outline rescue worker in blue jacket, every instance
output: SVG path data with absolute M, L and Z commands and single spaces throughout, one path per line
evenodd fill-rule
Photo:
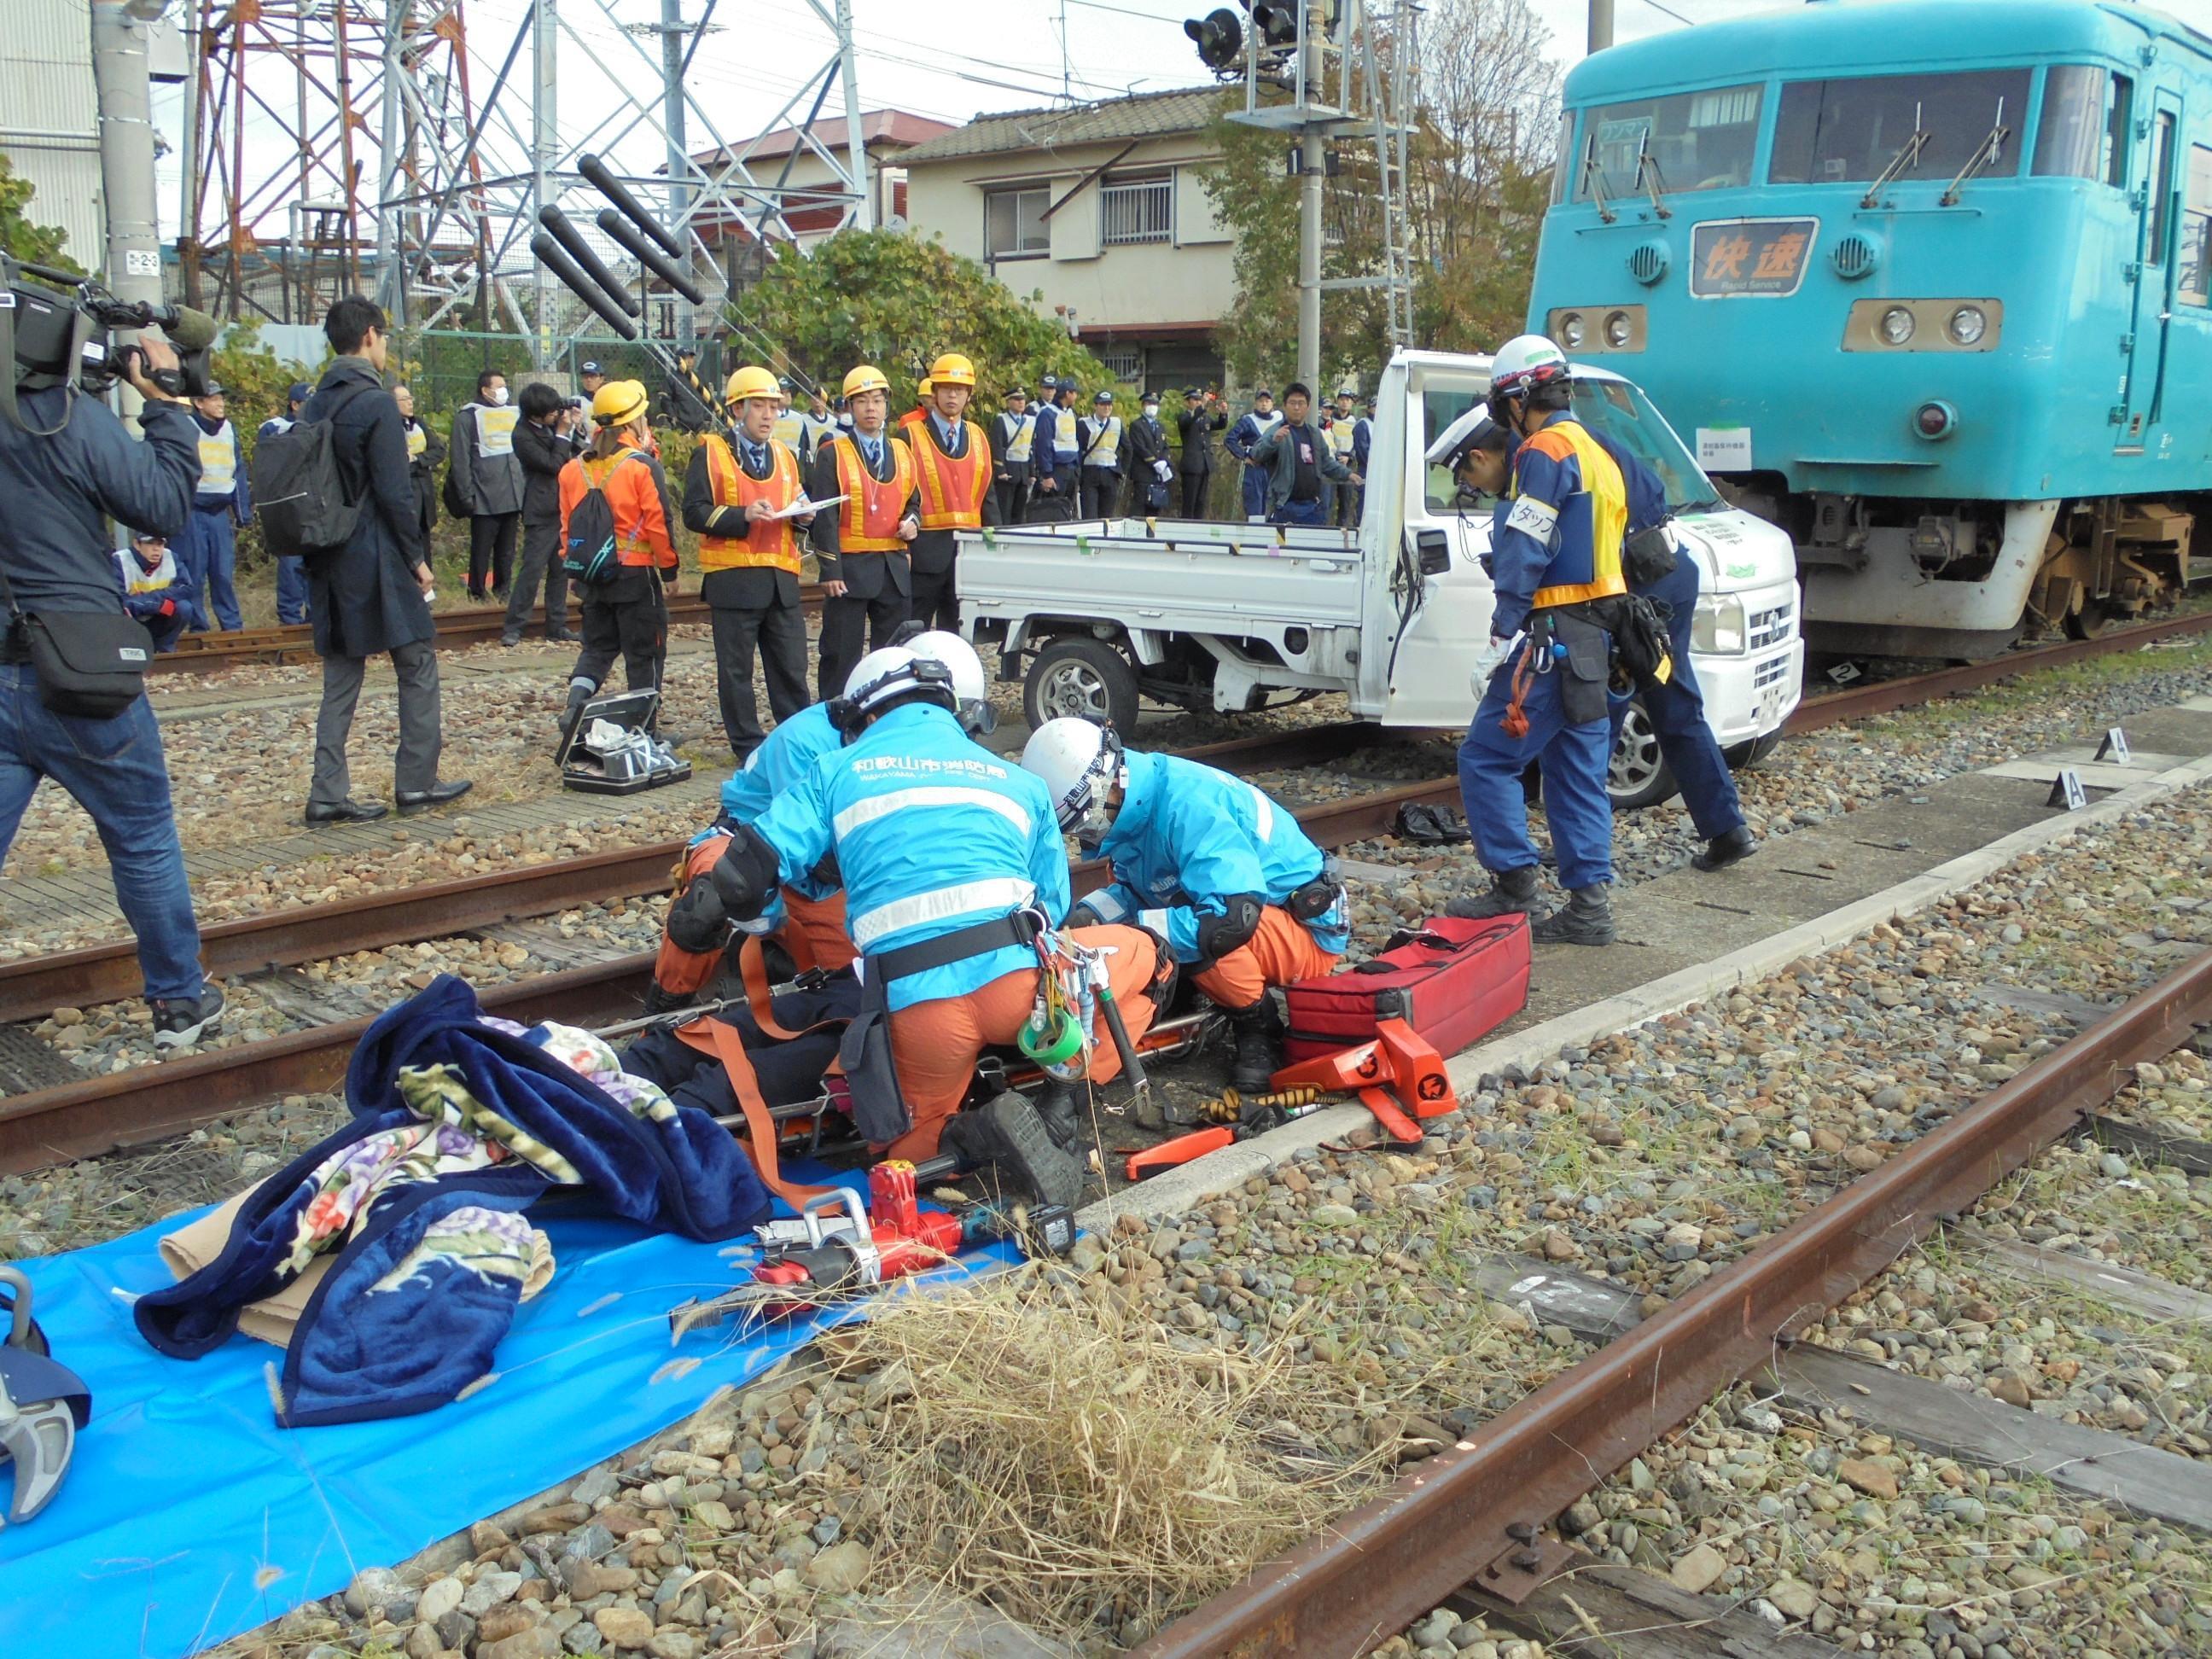
M 1348 942 L 1348 906 L 1333 862 L 1305 836 L 1294 814 L 1242 779 L 1182 757 L 1125 750 L 1111 730 L 1076 717 L 1061 717 L 1038 726 L 1025 746 L 1021 764 L 1044 781 L 1062 831 L 1076 835 L 1085 854 L 1109 859 L 1114 880 L 1076 904 L 1071 919 L 1137 923 L 1159 938 L 1196 987 L 1227 1014 L 1236 1036 L 1233 1086 L 1247 1093 L 1263 1091 L 1281 1064 L 1280 1030 L 1271 989 L 1333 973 Z
M 738 921 L 760 915 L 781 887 L 803 878 L 834 854 L 847 893 L 848 935 L 862 954 L 869 1001 L 848 1030 L 840 1054 L 862 1135 L 889 1156 L 921 1160 L 945 1149 L 972 1166 L 1012 1159 L 1043 1174 L 1040 1185 L 1079 1193 L 1084 1166 L 1072 1153 L 1080 1127 L 1072 1087 L 1048 1085 L 1036 1108 L 1010 1094 L 957 1116 L 985 1047 L 1016 1042 L 1048 990 L 1040 957 L 1073 947 L 1103 952 L 1103 967 L 1133 1042 L 1152 1024 L 1158 947 L 1139 927 L 1068 926 L 1069 866 L 1053 806 L 1038 779 L 974 743 L 963 727 L 951 666 L 907 645 L 872 651 L 856 665 L 832 714 L 848 738 L 750 825 L 738 825 L 712 879 L 727 915 Z M 1120 1070 L 1112 1043 L 1091 1041 L 1087 1079 L 1103 1085 Z
M 1224 451 L 1241 464 L 1241 491 L 1245 519 L 1251 523 L 1266 521 L 1271 467 L 1253 459 L 1254 448 L 1276 429 L 1283 417 L 1274 407 L 1273 392 L 1263 386 L 1254 393 L 1254 406 L 1232 426 L 1224 441 Z
M 201 468 L 184 544 L 173 549 L 192 613 L 188 627 L 194 632 L 206 631 L 211 621 L 224 632 L 241 629 L 243 623 L 235 591 L 235 529 L 251 521 L 252 508 L 247 472 L 235 428 L 228 418 L 225 388 L 210 381 L 206 394 L 193 400 L 194 418 L 198 425 Z
M 1589 613 L 1589 603 L 1626 594 L 1621 551 L 1628 512 L 1626 483 L 1615 462 L 1570 412 L 1570 370 L 1563 353 L 1547 337 L 1527 334 L 1503 345 L 1492 361 L 1490 415 L 1519 439 L 1492 537 L 1494 601 L 1488 649 L 1478 654 L 1473 678 L 1484 690 L 1457 761 L 1463 802 L 1479 860 L 1494 879 L 1488 892 L 1448 906 L 1455 918 L 1529 912 L 1533 937 L 1541 941 L 1604 945 L 1616 936 L 1610 902 L 1612 809 L 1607 788 L 1611 636 Z M 1569 903 L 1549 915 L 1536 907 L 1538 852 L 1528 835 L 1522 777 L 1532 760 L 1540 765 L 1546 816 Z
M 1654 471 L 1603 433 L 1591 428 L 1591 434 L 1621 469 L 1629 501 L 1626 565 L 1631 592 L 1663 603 L 1669 610 L 1668 626 L 1673 670 L 1667 679 L 1643 681 L 1638 688 L 1650 728 L 1700 836 L 1708 843 L 1691 861 L 1701 871 L 1717 871 L 1747 857 L 1757 843 L 1745 820 L 1735 782 L 1705 713 L 1691 653 L 1699 574 L 1696 559 L 1674 546 L 1665 526 L 1670 516 L 1663 484 Z M 1468 429 L 1464 422 L 1443 440 L 1462 499 L 1501 496 L 1509 485 L 1510 441 L 1504 429 L 1483 415 Z M 1637 555 L 1639 538 L 1666 538 L 1665 550 L 1645 555 L 1668 568 L 1654 580 L 1641 578 Z M 1612 742 L 1616 751 L 1632 700 L 1619 694 L 1611 698 Z

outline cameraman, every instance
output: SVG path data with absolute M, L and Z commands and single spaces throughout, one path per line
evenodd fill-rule
M 224 995 L 202 980 L 198 940 L 158 726 L 143 694 L 118 715 L 99 720 L 52 713 L 44 704 L 16 614 L 124 614 L 104 515 L 172 538 L 185 532 L 200 469 L 199 432 L 188 404 L 162 390 L 149 374 L 179 367 L 174 349 L 150 331 L 127 362 L 126 380 L 144 399 L 140 443 L 106 406 L 65 385 L 20 392 L 25 424 L 55 431 L 43 437 L 0 420 L 0 495 L 9 502 L 7 532 L 0 535 L 0 569 L 12 594 L 5 642 L 0 642 L 0 857 L 3 857 L 40 779 L 52 778 L 92 816 L 109 860 L 118 904 L 135 934 L 157 1051 L 185 1049 L 219 1029 Z

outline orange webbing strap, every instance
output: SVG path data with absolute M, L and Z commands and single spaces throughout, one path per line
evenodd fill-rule
M 743 1113 L 754 1165 L 766 1188 L 795 1209 L 830 1188 L 787 1182 L 781 1176 L 778 1129 L 758 1085 L 757 1074 L 736 1032 L 720 1020 L 706 1016 L 676 1028 L 675 1036 L 688 1047 L 716 1058 L 723 1066 Z
M 761 1033 L 772 1041 L 787 1042 L 805 1034 L 783 1026 L 773 1015 L 771 988 L 765 964 L 763 938 L 758 935 L 744 936 L 738 954 L 738 967 L 748 1007 Z
M 1533 637 L 1524 647 L 1520 659 L 1514 669 L 1511 680 L 1511 700 L 1500 722 L 1501 729 L 1516 740 L 1525 738 L 1531 729 L 1525 711 L 1525 700 L 1534 684 L 1535 653 L 1538 648 L 1538 641 Z

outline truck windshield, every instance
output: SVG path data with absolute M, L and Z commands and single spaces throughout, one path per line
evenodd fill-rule
M 1929 135 L 1917 161 L 1901 176 L 1948 181 L 1983 148 L 1998 125 L 2007 129 L 1984 177 L 2003 177 L 2017 173 L 2032 71 L 2022 68 L 1954 73 L 1866 76 L 1792 82 L 1782 88 L 1768 179 L 1775 184 L 1866 183 L 1878 178 L 1919 131 Z
M 1589 200 L 1594 178 L 1609 199 L 1639 192 L 1639 158 L 1647 155 L 1657 171 L 1659 188 L 1671 195 L 1747 185 L 1759 128 L 1763 88 L 1746 85 L 1595 106 L 1585 112 L 1583 145 L 1572 170 L 1576 200 Z
M 1650 468 L 1662 481 L 1669 507 L 1675 512 L 1721 511 L 1725 504 L 1700 466 L 1639 389 L 1627 382 L 1578 378 L 1574 381 L 1572 413 L 1577 420 Z

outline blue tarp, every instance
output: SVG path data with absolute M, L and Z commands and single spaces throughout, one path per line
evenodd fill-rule
M 361 1567 L 395 1565 L 441 1538 L 544 1490 L 683 1419 L 720 1388 L 748 1381 L 853 1310 L 735 1334 L 728 1325 L 670 1346 L 665 1310 L 675 1302 L 731 1288 L 736 1276 L 718 1247 L 541 1206 L 532 1218 L 551 1236 L 558 1267 L 550 1285 L 521 1310 L 499 1353 L 496 1379 L 463 1400 L 424 1415 L 289 1431 L 275 1426 L 267 1377 L 281 1351 L 241 1335 L 194 1363 L 161 1358 L 136 1333 L 126 1297 L 171 1282 L 155 1243 L 177 1220 L 87 1249 L 19 1264 L 34 1283 L 38 1317 L 59 1358 L 88 1382 L 94 1406 L 63 1492 L 40 1517 L 0 1531 L 0 1654 L 88 1659 L 177 1659 L 344 1587 Z

